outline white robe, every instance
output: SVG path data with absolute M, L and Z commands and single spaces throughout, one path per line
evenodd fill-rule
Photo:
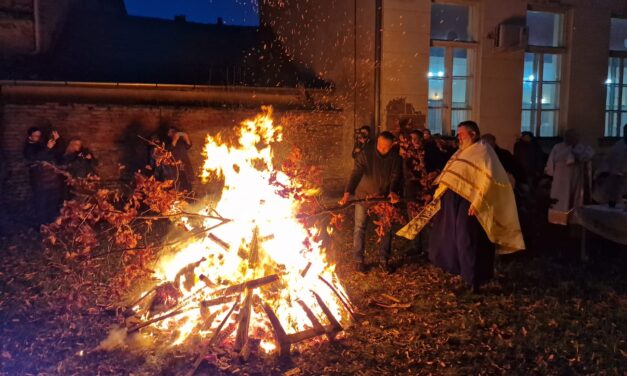
M 610 150 L 606 158 L 596 171 L 595 176 L 595 181 L 596 185 L 594 198 L 596 202 L 605 203 L 609 201 L 613 201 L 617 203 L 621 203 L 623 195 L 627 195 L 627 142 L 623 139 L 615 144 Z
M 585 174 L 589 173 L 589 163 L 594 155 L 594 151 L 590 146 L 579 144 L 572 146 L 563 142 L 554 146 L 550 154 L 545 170 L 546 174 L 553 177 L 550 195 L 552 200 L 557 200 L 549 210 L 549 222 L 564 225 L 568 224 L 568 217 L 572 209 L 583 205 L 584 195 Z

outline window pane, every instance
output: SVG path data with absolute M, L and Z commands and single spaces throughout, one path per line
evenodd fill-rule
M 606 110 L 618 110 L 619 92 L 619 88 L 621 88 L 617 85 L 614 84 L 610 85 L 605 85 L 607 86 L 606 103 Z
M 453 76 L 469 76 L 469 60 L 468 56 L 469 54 L 467 49 L 461 49 L 457 48 L 453 50 Z
M 537 83 L 535 82 L 523 82 L 523 109 L 532 109 L 536 107 L 538 90 Z
M 559 109 L 559 84 L 555 84 L 551 83 L 552 84 L 542 84 L 542 96 L 541 101 L 542 109 Z
M 621 103 L 622 101 L 621 110 L 623 111 L 627 111 L 627 86 L 623 86 L 622 88 L 622 92 Z
M 430 48 L 429 70 L 428 77 L 445 77 L 445 48 L 435 47 Z
M 525 53 L 524 65 L 524 69 L 523 80 L 526 81 L 533 81 L 539 79 L 538 66 L 536 62 L 536 54 L 532 53 Z
M 627 51 L 627 19 L 611 18 L 610 41 L 610 50 L 615 51 Z
M 623 60 L 623 70 L 622 83 L 623 85 L 627 84 L 627 58 L 626 58 L 624 59 Z M 618 81 L 620 79 L 617 79 L 617 83 Z M 620 71 L 620 68 L 619 69 Z
M 560 59 L 561 61 L 560 55 L 552 54 L 544 54 L 543 71 L 543 81 L 560 81 Z
M 617 127 L 618 121 L 618 114 L 615 112 L 606 112 L 605 121 L 605 131 L 604 135 L 608 137 L 611 137 L 616 136 L 616 130 L 619 128 Z
M 523 131 L 527 131 L 535 133 L 535 123 L 536 111 L 530 110 L 524 110 L 522 111 L 521 122 L 521 130 Z
M 429 92 L 428 103 L 429 107 L 442 107 L 444 103 L 443 100 L 444 100 L 443 96 L 444 90 L 444 79 L 429 79 Z
M 608 69 L 608 76 L 606 82 L 606 84 L 617 84 L 620 79 L 620 69 L 621 59 L 619 58 L 612 58 L 612 56 L 609 60 Z
M 431 39 L 455 41 L 472 41 L 473 37 L 470 31 L 470 6 L 433 3 L 431 6 Z
M 457 129 L 458 124 L 464 121 L 472 119 L 471 118 L 471 111 L 465 110 L 453 110 L 451 113 L 451 124 L 452 134 L 455 134 Z
M 469 79 L 453 79 L 452 86 L 452 108 L 470 108 L 470 96 L 469 89 L 471 84 Z
M 434 133 L 442 133 L 443 115 L 443 109 L 437 109 L 429 108 L 428 113 L 428 126 L 430 130 Z
M 556 135 L 555 131 L 557 123 L 558 115 L 559 111 L 542 111 L 541 116 L 540 137 L 552 137 Z
M 561 47 L 563 45 L 562 40 L 563 16 L 561 13 L 531 11 L 527 11 L 527 25 L 529 28 L 529 44 L 535 46 Z

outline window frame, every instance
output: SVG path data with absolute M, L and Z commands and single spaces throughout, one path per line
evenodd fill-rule
M 538 88 L 538 94 L 535 99 L 537 102 L 532 105 L 532 109 L 524 109 L 521 104 L 521 119 L 520 126 L 522 131 L 522 114 L 526 111 L 535 111 L 534 129 L 529 130 L 537 137 L 554 137 L 559 134 L 561 117 L 560 113 L 562 109 L 563 97 L 565 58 L 564 58 L 567 53 L 568 27 L 567 29 L 569 7 L 557 5 L 531 4 L 527 6 L 527 11 L 538 12 L 554 13 L 562 15 L 561 29 L 561 46 L 557 47 L 530 45 L 525 49 L 525 53 L 533 53 L 542 64 L 539 64 L 538 77 L 536 81 Z M 558 81 L 544 81 L 543 77 L 544 73 L 544 54 L 560 55 L 559 70 L 560 76 Z M 542 88 L 545 83 L 559 85 L 557 109 L 542 109 Z M 543 112 L 551 112 L 555 113 L 556 119 L 552 136 L 540 136 L 542 115 Z M 523 84 L 527 82 L 523 76 Z M 523 56 L 523 65 L 524 63 L 524 54 Z
M 627 123 L 627 115 L 623 118 L 623 113 L 627 114 L 627 112 L 623 110 L 622 106 L 623 94 L 623 88 L 627 88 L 627 76 L 625 76 L 625 70 L 627 70 L 627 50 L 619 51 L 609 49 L 608 65 L 608 74 L 610 63 L 612 58 L 619 58 L 619 82 L 615 85 L 618 85 L 618 109 L 608 109 L 607 103 L 608 97 L 608 92 L 607 87 L 612 84 L 605 83 L 606 89 L 606 94 L 604 112 L 605 115 L 604 120 L 604 138 L 617 138 L 621 137 L 620 133 L 622 129 L 623 124 Z M 616 114 L 616 127 L 611 134 L 607 134 L 607 118 L 608 114 Z M 627 20 L 627 16 L 613 15 L 609 19 L 618 19 Z M 608 50 L 610 47 L 608 44 Z
M 453 74 L 453 61 L 455 49 L 466 49 L 468 54 L 468 75 L 463 77 L 472 81 L 471 88 L 466 91 L 470 94 L 469 107 L 465 108 L 457 108 L 454 110 L 465 110 L 472 113 L 476 106 L 476 93 L 477 83 L 476 68 L 477 50 L 480 44 L 475 40 L 479 39 L 478 34 L 479 33 L 478 4 L 476 0 L 431 0 L 431 4 L 445 4 L 463 6 L 469 7 L 469 31 L 473 38 L 473 41 L 453 41 L 430 38 L 430 47 L 444 48 L 444 60 L 445 74 L 443 78 L 443 103 L 441 107 L 431 107 L 428 103 L 429 98 L 427 98 L 427 127 L 429 123 L 429 110 L 434 109 L 442 109 L 442 129 L 441 131 L 443 135 L 452 135 L 453 126 L 452 121 L 452 116 L 453 106 L 452 102 L 453 96 L 452 94 L 454 77 Z M 427 76 L 427 88 L 431 78 Z

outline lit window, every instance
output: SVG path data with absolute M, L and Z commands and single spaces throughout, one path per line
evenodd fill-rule
M 471 119 L 472 113 L 473 59 L 476 43 L 472 43 L 471 12 L 471 7 L 462 5 L 452 5 L 433 2 L 432 7 L 431 42 L 429 68 L 427 75 L 429 89 L 428 94 L 428 121 L 429 129 L 435 133 L 450 134 L 455 132 L 458 123 Z
M 529 28 L 529 46 L 524 58 L 523 87 L 522 103 L 521 126 L 522 131 L 529 131 L 540 137 L 549 137 L 557 135 L 560 105 L 561 67 L 563 48 L 563 13 L 529 11 L 527 15 L 527 24 Z
M 606 88 L 605 127 L 604 135 L 608 137 L 619 137 L 623 124 L 627 123 L 627 19 L 612 18 L 611 22 L 610 41 L 610 56 L 608 68 L 608 75 L 605 82 Z

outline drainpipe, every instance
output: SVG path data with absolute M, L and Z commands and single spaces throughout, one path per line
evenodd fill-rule
M 382 51 L 381 47 L 382 41 L 382 25 L 383 13 L 382 6 L 383 0 L 376 0 L 375 5 L 375 58 L 375 65 L 374 88 L 375 94 L 374 113 L 375 127 L 378 134 L 381 130 L 381 61 Z
M 33 55 L 39 54 L 41 51 L 41 38 L 40 17 L 39 4 L 39 0 L 33 0 L 33 23 L 34 21 L 33 29 L 35 36 L 35 45 L 34 50 L 30 53 Z

